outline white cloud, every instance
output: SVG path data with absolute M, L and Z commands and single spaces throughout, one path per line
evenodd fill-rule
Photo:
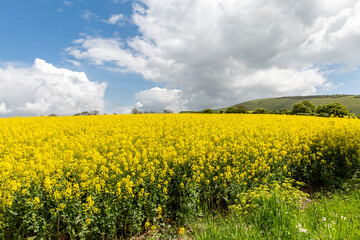
M 139 102 L 135 103 L 135 107 L 141 109 L 139 110 L 148 111 L 161 112 L 165 109 L 171 110 L 175 112 L 179 112 L 184 107 L 184 103 L 181 94 L 181 90 L 175 89 L 170 89 L 155 87 L 150 89 L 138 92 L 135 96 Z
M 144 78 L 155 82 L 166 83 L 169 89 L 181 89 L 181 94 L 175 94 L 180 100 L 175 101 L 179 106 L 195 109 L 224 106 L 255 98 L 289 95 L 313 94 L 320 88 L 331 88 L 331 83 L 327 82 L 323 70 L 317 66 L 336 64 L 350 64 L 352 68 L 360 64 L 360 1 L 352 0 L 343 1 L 327 0 L 304 0 L 300 2 L 295 0 L 284 1 L 278 0 L 269 1 L 263 0 L 223 0 L 140 0 L 133 4 L 132 22 L 139 28 L 139 35 L 129 39 L 89 37 L 78 40 L 73 47 L 67 49 L 68 53 L 79 60 L 87 60 L 96 65 L 102 65 L 116 71 L 141 73 Z M 159 105 L 156 98 L 149 97 L 155 106 Z M 140 101 L 145 106 L 151 106 L 149 99 L 147 105 Z
M 102 20 L 105 22 L 109 24 L 113 24 L 113 25 L 117 24 L 121 24 L 124 20 L 125 18 L 123 14 L 118 14 L 114 15 L 111 15 L 109 19 L 107 20 Z
M 74 60 L 67 59 L 66 61 L 72 64 L 73 64 L 73 65 L 78 67 L 81 66 L 81 62 Z
M 115 102 L 111 102 L 105 102 L 105 108 L 104 113 L 109 114 L 131 114 L 134 107 L 134 105 L 120 105 L 122 104 Z
M 352 66 L 357 66 L 360 62 L 360 47 L 359 43 L 360 39 L 360 1 L 355 4 L 354 8 L 347 8 L 340 11 L 335 15 L 330 17 L 318 17 L 313 27 L 313 33 L 309 35 L 305 42 L 301 46 L 300 48 L 304 57 L 308 59 L 315 59 L 320 62 L 331 63 L 339 63 L 343 62 L 348 63 Z
M 143 107 L 143 104 L 140 102 L 136 102 L 134 105 L 135 108 L 139 108 Z
M 5 103 L 0 103 L 0 114 L 6 114 L 11 112 L 11 110 L 8 110 Z
M 90 21 L 90 20 L 95 18 L 96 20 L 98 17 L 98 16 L 90 11 L 89 10 L 85 10 L 83 11 L 82 11 L 81 15 L 80 15 L 82 19 L 87 20 L 85 21 Z
M 106 86 L 106 83 L 98 83 L 89 81 L 85 73 L 81 72 L 76 72 L 62 68 L 58 68 L 40 59 L 35 59 L 34 65 L 30 68 L 17 68 L 10 65 L 5 68 L 0 68 L 0 114 L 23 115 L 47 115 L 53 113 L 61 115 L 73 114 L 78 112 L 85 111 L 98 110 L 102 111 L 104 107 L 104 102 L 103 98 Z
M 113 109 L 113 113 L 120 114 L 130 114 L 132 113 L 132 109 L 135 107 L 132 106 L 119 106 Z

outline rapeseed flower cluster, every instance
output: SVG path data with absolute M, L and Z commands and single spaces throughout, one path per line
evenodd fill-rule
M 253 115 L 149 114 L 145 115 L 132 115 L 16 118 L 0 119 L 0 227 L 4 237 L 39 235 L 47 238 L 69 233 L 70 237 L 90 238 L 107 234 L 112 237 L 129 234 L 173 222 L 183 222 L 187 216 L 195 213 L 203 203 L 210 207 L 234 204 L 240 193 L 282 178 L 295 178 L 302 181 L 321 184 L 336 183 L 337 178 L 347 177 L 359 167 L 360 120 L 354 119 L 323 118 L 299 116 Z M 22 231 L 16 231 L 21 226 Z

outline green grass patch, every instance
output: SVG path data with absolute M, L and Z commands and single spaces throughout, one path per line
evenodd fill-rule
M 187 234 L 187 239 L 195 239 L 199 240 L 212 239 L 308 239 L 360 239 L 360 193 L 359 186 L 336 191 L 332 193 L 318 193 L 313 200 L 305 199 L 299 201 L 295 196 L 300 193 L 288 185 L 278 188 L 273 186 L 271 189 L 256 189 L 241 196 L 239 207 L 234 206 L 226 216 L 216 215 L 208 215 L 201 221 L 193 224 Z

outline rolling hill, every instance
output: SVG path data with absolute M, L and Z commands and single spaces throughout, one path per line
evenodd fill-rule
M 246 107 L 249 111 L 253 111 L 259 108 L 263 108 L 269 111 L 274 111 L 272 110 L 278 111 L 285 108 L 291 110 L 293 105 L 299 101 L 308 100 L 316 106 L 320 104 L 322 105 L 337 102 L 346 106 L 351 113 L 356 115 L 360 115 L 360 95 L 316 95 L 312 96 L 293 96 L 289 97 L 269 98 L 261 99 L 250 101 L 245 102 L 231 106 L 231 107 L 235 107 L 239 105 Z M 219 112 L 223 109 L 225 111 L 228 107 L 224 108 L 215 110 L 215 112 Z

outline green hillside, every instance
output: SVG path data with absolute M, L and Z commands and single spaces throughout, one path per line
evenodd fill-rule
M 299 101 L 308 100 L 316 106 L 320 104 L 322 105 L 337 102 L 346 106 L 351 113 L 356 115 L 360 115 L 360 95 L 318 95 L 314 96 L 295 96 L 289 97 L 271 98 L 261 99 L 249 101 L 234 105 L 233 107 L 240 105 L 246 107 L 249 111 L 253 111 L 260 107 L 265 109 L 269 111 L 274 111 L 272 110 L 278 111 L 284 108 L 291 110 L 293 105 Z M 227 108 L 217 109 L 217 113 L 221 110 L 226 110 Z

